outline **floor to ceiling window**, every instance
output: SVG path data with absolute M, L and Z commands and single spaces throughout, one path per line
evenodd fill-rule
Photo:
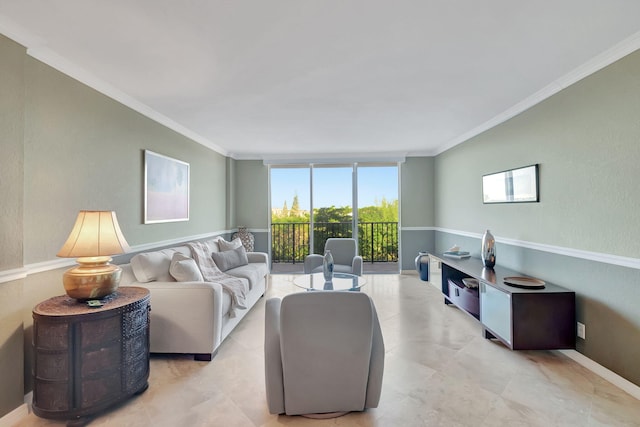
M 353 202 L 352 185 L 353 167 L 341 165 L 312 166 L 312 216 L 313 228 L 312 241 L 313 253 L 323 254 L 326 239 L 332 237 L 353 237 Z
M 274 265 L 279 266 L 281 272 L 292 271 L 302 271 L 304 257 L 309 254 L 310 222 L 310 205 L 311 201 L 310 190 L 310 168 L 306 167 L 286 167 L 272 168 L 270 172 L 271 202 L 271 258 Z
M 394 165 L 357 165 L 357 224 L 360 254 L 365 259 L 364 271 L 389 272 L 399 272 L 398 256 L 399 250 L 399 228 L 398 167 Z
M 338 164 L 279 166 L 270 166 L 272 272 L 302 272 L 304 257 L 310 253 L 322 254 L 326 239 L 332 237 L 352 237 L 358 240 L 359 255 L 363 256 L 365 273 L 376 272 L 399 272 L 398 253 L 398 165 L 394 164 Z

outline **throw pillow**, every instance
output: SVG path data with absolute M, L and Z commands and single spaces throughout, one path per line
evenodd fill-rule
M 154 281 L 160 281 L 164 282 L 169 281 L 175 281 L 169 273 L 170 264 L 174 250 L 162 250 L 160 251 L 148 252 L 135 255 L 130 261 L 133 272 L 138 282 L 144 283 Z
M 242 246 L 242 241 L 238 238 L 234 239 L 230 242 L 227 241 L 222 238 L 218 240 L 218 244 L 220 251 L 228 251 L 236 249 Z
M 222 252 L 215 252 L 211 255 L 216 265 L 220 270 L 224 272 L 231 269 L 248 264 L 248 260 L 245 248 L 241 245 L 240 247 Z
M 170 274 L 179 282 L 204 281 L 202 274 L 195 260 L 186 256 L 179 252 L 175 252 L 172 258 L 169 270 Z

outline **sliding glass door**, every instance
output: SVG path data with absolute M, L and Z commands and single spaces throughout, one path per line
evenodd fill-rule
M 357 165 L 357 223 L 359 246 L 359 252 L 365 261 L 364 272 L 399 272 L 398 258 L 399 240 L 398 220 L 399 216 L 398 189 L 398 167 L 394 165 Z
M 353 237 L 353 203 L 352 182 L 353 170 L 352 166 L 325 165 L 313 167 L 312 184 L 312 196 L 313 204 L 312 215 L 313 233 L 312 237 L 313 245 L 313 253 L 323 254 L 324 246 L 327 238 L 336 237 Z
M 304 257 L 310 253 L 323 254 L 326 239 L 332 237 L 352 237 L 358 240 L 359 254 L 364 257 L 364 272 L 398 272 L 398 168 L 396 164 L 324 164 L 320 165 L 301 165 L 270 168 L 271 192 L 271 232 L 273 272 L 302 272 Z
M 301 272 L 305 256 L 309 254 L 310 242 L 310 171 L 309 167 L 289 167 L 285 168 L 272 168 L 270 172 L 271 202 L 271 255 L 272 263 L 276 263 L 280 272 Z

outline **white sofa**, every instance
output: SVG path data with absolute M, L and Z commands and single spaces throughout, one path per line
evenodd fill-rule
M 139 286 L 149 289 L 151 296 L 150 329 L 150 352 L 155 353 L 174 353 L 193 354 L 196 360 L 211 360 L 222 342 L 238 324 L 256 302 L 264 295 L 269 272 L 267 253 L 247 252 L 248 264 L 229 269 L 225 273 L 248 281 L 249 291 L 246 297 L 246 309 L 235 308 L 235 317 L 230 317 L 231 298 L 219 283 L 201 281 L 176 281 L 169 271 L 173 255 L 176 251 L 191 257 L 189 246 L 178 246 L 172 248 L 142 253 L 134 256 L 128 264 L 119 265 L 123 269 L 120 286 Z M 205 242 L 212 252 L 221 252 L 218 243 L 221 238 L 217 237 Z

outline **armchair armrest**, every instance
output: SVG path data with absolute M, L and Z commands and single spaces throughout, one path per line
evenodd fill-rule
M 316 268 L 320 266 L 322 266 L 324 257 L 322 255 L 316 254 L 313 254 L 306 256 L 304 262 L 304 272 L 305 274 L 309 274 Z
M 268 407 L 270 414 L 280 414 L 285 412 L 284 401 L 283 371 L 280 344 L 280 320 L 281 298 L 272 298 L 266 301 L 265 310 L 265 340 L 264 345 L 266 394 Z
M 355 256 L 353 260 L 352 267 L 352 272 L 354 275 L 361 276 L 362 274 L 363 262 L 363 258 L 360 256 Z

